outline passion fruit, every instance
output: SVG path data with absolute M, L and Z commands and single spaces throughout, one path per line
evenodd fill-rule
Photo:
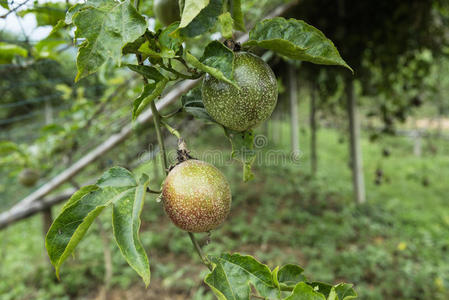
M 221 171 L 211 164 L 206 162 L 193 159 L 190 159 L 179 164 L 172 169 L 166 178 L 163 185 L 162 198 L 165 212 L 176 226 L 188 232 L 207 232 L 216 228 L 223 223 L 229 213 L 231 205 L 231 194 L 230 185 Z
M 206 110 L 215 121 L 228 128 L 237 131 L 244 131 L 255 127 L 271 116 L 277 102 L 278 93 L 276 77 L 270 67 L 259 57 L 248 52 L 236 52 L 234 61 L 233 76 L 234 80 L 240 89 L 226 82 L 217 79 L 207 74 L 203 80 L 202 91 L 203 102 Z
M 171 24 L 176 21 L 180 21 L 180 13 L 178 0 L 155 0 L 153 10 L 156 17 L 164 26 L 167 26 Z
M 25 169 L 19 174 L 19 178 L 18 179 L 21 184 L 26 187 L 30 187 L 34 186 L 39 178 L 39 174 L 36 170 L 28 168 L 26 169 Z

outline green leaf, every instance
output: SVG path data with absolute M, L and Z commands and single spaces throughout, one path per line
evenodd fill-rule
M 196 87 L 181 97 L 181 101 L 183 106 L 183 110 L 188 113 L 192 114 L 195 118 L 200 119 L 208 123 L 217 124 L 207 112 L 204 106 L 202 99 L 201 87 Z
M 9 141 L 0 141 L 0 155 L 3 156 L 10 155 L 16 153 L 17 153 L 23 156 L 27 156 L 26 155 L 22 150 L 16 143 Z
M 165 78 L 155 83 L 151 83 L 144 86 L 144 90 L 138 98 L 134 100 L 132 117 L 134 121 L 138 116 L 145 108 L 149 104 L 161 95 L 168 81 L 169 80 Z
M 78 72 L 75 81 L 93 73 L 109 59 L 112 59 L 116 64 L 120 64 L 122 53 L 122 49 L 126 44 L 134 41 L 145 32 L 147 25 L 145 18 L 138 13 L 129 1 L 119 2 L 112 0 L 105 0 L 103 1 L 89 1 L 73 15 L 73 22 L 76 26 L 75 37 L 86 39 L 80 46 L 77 61 Z
M 244 182 L 250 181 L 254 178 L 254 174 L 251 170 L 251 167 L 254 162 L 256 158 L 256 152 L 254 149 L 254 135 L 252 130 L 242 131 L 244 132 L 238 132 L 230 130 L 231 129 L 224 128 L 226 135 L 230 141 L 232 145 L 232 150 L 231 157 L 243 163 L 243 178 Z
M 287 20 L 281 17 L 264 20 L 256 24 L 249 34 L 249 40 L 242 46 L 257 46 L 271 50 L 289 58 L 311 62 L 316 64 L 331 65 L 337 65 L 345 67 L 354 72 L 341 57 L 338 51 L 332 42 L 319 30 L 303 21 L 292 19 Z
M 312 287 L 307 284 L 303 282 L 299 282 L 295 287 L 292 292 L 288 297 L 284 298 L 284 300 L 326 300 L 323 294 L 320 293 L 315 291 Z
M 226 12 L 218 17 L 221 27 L 221 33 L 223 37 L 228 38 L 226 39 L 232 38 L 233 30 L 233 20 L 231 14 L 228 12 Z
M 7 43 L 3 42 L 0 42 L 0 64 L 11 63 L 14 57 L 17 56 L 27 57 L 28 53 L 26 49 L 14 44 Z
M 161 48 L 161 52 L 162 52 L 166 49 L 171 50 L 175 53 L 180 49 L 182 44 L 182 40 L 178 37 L 174 37 L 170 34 L 173 32 L 178 28 L 179 24 L 179 22 L 174 22 L 164 29 L 160 34 L 158 40 L 160 44 Z
M 296 265 L 288 264 L 281 267 L 276 274 L 276 279 L 281 287 L 294 287 L 297 283 L 301 282 L 306 281 L 306 277 L 302 274 L 304 270 L 300 267 Z
M 144 43 L 139 47 L 138 51 L 148 56 L 155 58 L 172 58 L 176 57 L 176 52 L 173 50 L 167 48 L 161 49 L 152 49 L 149 42 L 148 41 Z
M 145 54 L 153 58 L 174 58 L 179 56 L 178 53 L 182 46 L 182 40 L 177 36 L 172 36 L 172 33 L 178 28 L 179 22 L 175 22 L 163 29 L 160 33 L 158 37 L 154 37 L 151 41 L 146 41 L 139 49 L 140 52 Z
M 142 36 L 138 38 L 135 41 L 127 43 L 122 49 L 122 53 L 125 54 L 137 54 L 139 53 L 139 49 L 146 41 L 145 37 Z
M 318 282 L 308 282 L 307 284 L 314 288 L 314 290 L 320 292 L 325 296 L 327 300 L 348 300 L 357 298 L 357 294 L 353 289 L 351 284 L 341 283 L 334 286 L 326 283 Z
M 97 180 L 96 185 L 102 188 L 107 188 L 109 187 L 116 188 L 133 186 L 137 186 L 137 182 L 131 172 L 124 168 L 118 167 L 113 167 L 106 172 Z
M 140 224 L 139 218 L 145 190 L 148 184 L 148 178 L 144 177 L 138 184 L 132 173 L 122 167 L 114 167 L 104 173 L 96 184 L 84 187 L 74 194 L 64 206 L 61 212 L 52 224 L 46 237 L 46 247 L 51 262 L 55 267 L 58 278 L 61 265 L 74 250 L 83 237 L 94 220 L 106 206 L 113 205 L 114 223 L 114 234 L 124 257 L 148 285 L 150 274 L 148 260 L 138 238 L 138 231 Z
M 86 3 L 78 3 L 69 8 L 67 12 L 64 20 L 65 24 L 70 25 L 73 23 L 73 17 L 83 8 L 88 4 Z
M 150 282 L 150 270 L 148 258 L 139 238 L 140 220 L 140 216 L 143 206 L 146 191 L 149 181 L 148 176 L 143 175 L 140 183 L 135 190 L 130 190 L 122 197 L 116 201 L 113 207 L 113 228 L 115 239 L 122 254 L 130 265 L 143 279 L 147 287 Z
M 348 300 L 357 298 L 357 294 L 353 288 L 352 289 L 352 284 L 342 283 L 340 283 L 333 287 L 338 297 L 338 298 L 335 299 L 342 300 Z
M 155 67 L 151 66 L 141 65 L 137 65 L 127 64 L 126 66 L 131 70 L 140 74 L 146 78 L 146 79 L 155 81 L 156 82 L 168 79 L 158 71 Z
M 209 5 L 200 12 L 197 17 L 195 17 L 189 25 L 184 28 L 180 28 L 179 32 L 181 36 L 191 38 L 204 33 L 214 27 L 217 21 L 219 16 L 223 11 L 223 0 L 211 0 Z
M 96 186 L 87 186 L 82 189 L 73 195 L 69 202 L 65 205 L 63 210 L 53 223 L 48 232 L 46 238 L 46 248 L 51 262 L 55 267 L 57 276 L 59 279 L 59 270 L 61 265 L 65 260 L 74 250 L 78 243 L 79 243 L 94 220 L 105 207 L 109 204 L 111 199 L 114 195 L 112 190 L 105 191 L 101 190 Z
M 57 59 L 59 55 L 57 52 L 57 48 L 67 43 L 56 29 L 56 31 L 52 31 L 49 36 L 44 39 L 40 40 L 33 48 L 33 56 L 36 58 L 50 58 Z M 59 25 L 57 25 L 53 28 L 55 28 Z
M 60 20 L 64 19 L 66 14 L 65 3 L 43 3 L 42 5 L 19 11 L 18 15 L 22 17 L 30 13 L 34 15 L 36 19 L 38 26 L 55 26 L 58 22 Z
M 218 79 L 226 82 L 233 85 L 239 89 L 239 87 L 233 80 L 234 53 L 228 48 L 221 43 L 217 41 L 212 41 L 207 45 L 203 55 L 201 59 L 199 60 L 188 52 L 186 52 L 186 61 L 196 68 L 202 71 L 206 72 L 212 76 Z
M 338 284 L 334 286 L 326 283 L 320 282 L 307 282 L 307 284 L 311 286 L 314 290 L 324 295 L 327 300 L 348 300 L 357 298 L 357 294 L 353 289 L 351 284 L 343 283 Z
M 272 278 L 270 269 L 265 265 L 259 262 L 251 256 L 245 256 L 238 254 L 223 254 L 220 256 L 211 256 L 210 258 L 215 265 L 213 270 L 205 278 L 205 283 L 209 285 L 216 296 L 220 299 L 231 299 L 236 300 L 245 299 L 249 299 L 251 290 L 250 285 L 254 286 L 255 290 L 262 296 L 271 299 L 280 299 L 280 292 Z
M 0 6 L 1 6 L 6 9 L 9 10 L 9 5 L 7 0 L 0 0 Z
M 334 292 L 332 292 L 333 286 L 330 284 L 325 283 L 321 282 L 306 282 L 307 284 L 313 288 L 313 290 L 318 292 L 324 295 L 326 299 L 330 300 L 329 299 L 329 297 L 333 297 L 332 299 L 336 300 L 335 299 L 336 294 L 334 290 Z
M 179 28 L 183 28 L 190 24 L 195 17 L 209 4 L 210 0 L 185 0 L 184 3 L 184 8 L 182 12 L 181 21 L 179 25 Z
M 231 0 L 232 10 L 232 16 L 234 20 L 235 27 L 236 29 L 241 31 L 246 32 L 246 31 L 243 14 L 241 7 L 241 1 L 239 0 Z

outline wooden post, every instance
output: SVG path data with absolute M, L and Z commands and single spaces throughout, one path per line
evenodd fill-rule
M 416 130 L 412 132 L 413 148 L 413 152 L 415 156 L 420 157 L 421 157 L 422 153 L 422 139 L 419 130 Z
M 295 65 L 289 64 L 289 96 L 290 104 L 291 126 L 291 149 L 293 153 L 298 154 L 300 150 L 299 139 L 299 131 L 298 108 L 298 94 L 297 77 Z
M 359 119 L 357 114 L 356 99 L 355 101 L 353 80 L 351 78 L 346 80 L 347 107 L 349 119 L 350 144 L 351 164 L 352 172 L 354 195 L 354 199 L 357 204 L 364 203 L 366 198 L 365 190 L 362 155 L 360 141 L 360 126 Z
M 317 159 L 316 136 L 316 132 L 317 128 L 316 123 L 316 97 L 317 91 L 316 84 L 312 86 L 310 101 L 310 128 L 311 132 L 310 149 L 311 172 L 312 176 L 316 176 L 317 168 Z

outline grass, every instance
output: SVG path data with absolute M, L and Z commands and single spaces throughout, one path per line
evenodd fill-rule
M 435 154 L 425 147 L 422 158 L 413 157 L 411 140 L 398 137 L 386 137 L 372 143 L 364 135 L 362 144 L 364 160 L 367 203 L 359 206 L 353 205 L 347 141 L 337 130 L 320 129 L 318 137 L 319 174 L 313 179 L 309 172 L 308 132 L 301 132 L 302 155 L 299 161 L 292 163 L 289 159 L 289 132 L 287 123 L 272 122 L 268 132 L 276 131 L 276 135 L 266 134 L 268 143 L 259 154 L 260 161 L 255 167 L 256 179 L 248 184 L 241 181 L 241 167 L 236 163 L 228 163 L 226 156 L 218 164 L 216 153 L 228 146 L 218 128 L 210 127 L 199 137 L 189 139 L 190 147 L 196 150 L 196 155 L 215 161 L 230 179 L 233 192 L 233 207 L 228 221 L 219 229 L 213 232 L 205 251 L 212 254 L 227 251 L 251 254 L 272 266 L 289 263 L 298 263 L 306 269 L 306 275 L 313 280 L 335 282 L 344 281 L 354 283 L 361 299 L 449 299 L 449 212 L 446 194 L 449 175 L 449 150 L 443 142 L 431 141 L 438 150 Z M 143 217 L 142 240 L 149 253 L 153 281 L 146 292 L 137 275 L 128 267 L 111 241 L 105 245 L 99 237 L 96 223 L 79 246 L 73 259 L 69 259 L 62 269 L 61 282 L 57 282 L 44 256 L 40 217 L 32 217 L 0 232 L 0 299 L 70 299 L 95 298 L 104 278 L 103 247 L 111 248 L 113 264 L 112 294 L 123 296 L 126 289 L 137 299 L 213 299 L 201 280 L 207 272 L 194 253 L 187 235 L 173 226 L 167 219 L 155 197 L 151 195 L 145 205 Z M 112 236 L 109 220 L 110 211 L 104 211 L 101 218 L 105 228 Z M 150 163 L 142 166 L 138 171 L 153 174 Z M 383 171 L 380 185 L 375 183 L 379 168 Z M 270 153 L 276 153 L 277 161 L 266 159 Z M 207 240 L 207 235 L 198 235 L 202 243 Z M 387 157 L 382 155 L 385 149 L 391 154 Z

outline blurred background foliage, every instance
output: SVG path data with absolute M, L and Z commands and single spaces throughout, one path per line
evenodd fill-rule
M 353 282 L 361 299 L 449 299 L 449 213 L 447 201 L 449 170 L 449 79 L 448 42 L 449 4 L 443 0 L 415 0 L 411 1 L 303 0 L 286 16 L 302 19 L 323 31 L 334 43 L 356 73 L 350 78 L 338 68 L 318 66 L 305 63 L 297 65 L 300 144 L 300 160 L 291 160 L 292 143 L 291 139 L 288 61 L 278 57 L 270 57 L 269 62 L 279 79 L 280 100 L 272 118 L 258 128 L 256 134 L 265 138 L 255 164 L 256 179 L 248 183 L 242 183 L 240 164 L 230 161 L 230 148 L 220 128 L 200 123 L 184 113 L 175 117 L 173 123 L 181 132 L 196 155 L 217 165 L 230 179 L 233 192 L 233 206 L 229 221 L 221 228 L 213 232 L 205 251 L 212 254 L 227 251 L 251 254 L 271 265 L 293 263 L 302 265 L 311 279 L 332 282 Z M 47 182 L 131 121 L 131 104 L 141 89 L 141 82 L 125 69 L 106 64 L 99 73 L 74 83 L 76 51 L 72 28 L 65 28 L 50 32 L 73 2 L 52 2 L 36 1 L 27 3 L 0 21 L 0 212 L 4 211 Z M 168 221 L 155 197 L 149 197 L 143 213 L 142 240 L 149 254 L 153 278 L 149 289 L 145 290 L 133 270 L 125 265 L 118 250 L 107 237 L 112 230 L 108 222 L 97 222 L 62 271 L 62 282 L 56 280 L 44 252 L 41 218 L 36 215 L 0 231 L 0 299 L 100 299 L 107 294 L 109 299 L 214 299 L 201 280 L 206 271 L 193 254 L 188 238 Z M 156 188 L 161 184 L 155 134 L 151 123 L 134 127 L 134 135 L 85 169 L 72 181 L 60 187 L 56 193 L 70 187 L 90 182 L 110 166 L 119 165 L 149 174 L 153 178 L 151 186 Z M 362 146 L 368 203 L 360 205 L 353 204 L 344 88 L 353 80 L 362 122 Z M 247 27 L 288 1 L 249 0 L 242 2 Z M 316 98 L 318 172 L 314 173 L 310 170 L 312 130 L 309 125 L 312 97 Z M 18 175 L 25 167 L 39 170 L 40 178 L 35 186 L 27 188 L 18 184 Z M 219 38 L 218 27 L 209 34 L 187 41 L 194 54 L 202 54 L 201 40 Z M 152 16 L 153 1 L 141 1 L 141 11 L 150 18 L 150 26 L 156 29 L 161 26 Z M 20 4 L 2 1 L 1 16 Z M 19 31 L 9 31 L 3 28 L 13 18 L 17 20 Z M 30 17 L 35 18 L 35 27 L 31 31 L 21 22 Z M 167 144 L 173 160 L 176 140 L 168 137 Z M 37 27 L 47 31 L 36 40 L 33 33 Z M 179 102 L 161 113 L 169 113 L 179 108 Z M 209 237 L 202 236 L 202 242 L 206 244 Z M 54 214 L 60 210 L 60 205 L 53 208 Z M 107 263 L 109 254 L 113 264 Z

